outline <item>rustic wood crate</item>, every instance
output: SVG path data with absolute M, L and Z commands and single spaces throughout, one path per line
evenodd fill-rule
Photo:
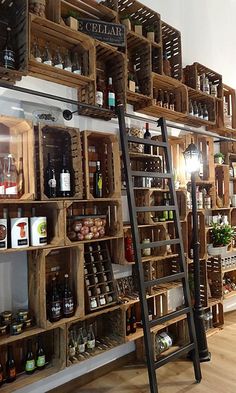
M 35 40 L 37 40 L 40 49 L 44 49 L 47 41 L 53 55 L 59 47 L 63 56 L 68 49 L 71 53 L 77 52 L 82 60 L 82 75 L 75 74 L 71 72 L 38 62 L 33 57 L 32 53 L 29 54 L 29 74 L 35 77 L 71 87 L 75 87 L 79 89 L 83 88 L 95 80 L 95 70 L 94 65 L 95 51 L 94 40 L 82 33 L 72 30 L 67 27 L 61 26 L 49 20 L 30 14 L 29 21 L 29 30 L 30 34 L 29 39 L 29 48 L 32 48 Z
M 229 166 L 227 165 L 221 165 L 215 164 L 215 177 L 216 197 L 216 203 L 217 207 L 222 208 L 220 207 L 228 208 L 230 207 L 229 192 Z
M 224 311 L 223 302 L 216 302 L 218 303 L 214 304 L 211 306 L 213 315 L 213 327 L 215 328 L 220 327 L 222 328 L 224 324 Z
M 87 332 L 90 324 L 92 326 L 96 342 L 94 351 L 86 351 L 85 356 L 78 354 L 72 358 L 69 355 L 69 350 L 67 356 L 67 367 L 77 363 L 88 359 L 89 355 L 93 357 L 118 346 L 124 343 L 124 323 L 123 312 L 118 308 L 112 311 L 108 309 L 102 311 L 101 314 L 93 315 L 86 316 L 85 320 L 74 322 L 76 323 L 69 323 L 67 326 L 67 334 L 72 331 L 76 334 L 78 333 L 80 328 L 85 328 Z M 67 337 L 67 344 L 68 342 L 68 335 Z
M 10 393 L 16 390 L 26 388 L 26 386 L 43 379 L 64 369 L 66 365 L 66 331 L 65 327 L 60 327 L 46 332 L 42 332 L 40 335 L 46 358 L 46 364 L 45 369 L 35 373 L 32 375 L 27 375 L 24 371 L 24 360 L 27 354 L 27 339 L 20 339 L 11 344 L 16 368 L 17 378 L 13 384 L 4 384 L 2 391 L 6 393 Z M 0 352 L 0 360 L 2 365 L 6 362 L 7 352 L 7 345 L 2 345 Z M 31 337 L 33 353 L 36 353 L 37 349 L 37 335 L 32 335 Z
M 94 199 L 93 194 L 93 176 L 96 170 L 96 161 L 100 161 L 103 183 L 102 194 L 103 198 L 119 198 L 121 195 L 121 180 L 120 163 L 119 142 L 117 136 L 114 134 L 101 132 L 87 131 L 83 131 L 82 134 L 83 164 L 83 171 L 85 175 L 85 184 L 84 186 L 86 199 Z
M 98 3 L 94 0 L 83 0 L 78 2 L 77 0 L 47 0 L 46 6 L 46 10 L 47 18 L 53 21 L 62 25 L 65 25 L 66 21 L 65 20 L 71 10 L 72 11 L 78 13 L 79 17 L 91 19 L 99 19 L 105 21 L 111 22 L 115 22 L 117 15 L 113 8 L 111 6 L 110 8 L 101 3 Z
M 210 290 L 209 303 L 211 299 L 212 298 L 222 300 L 223 296 L 223 282 L 222 267 L 221 258 L 219 257 L 212 257 L 207 260 L 207 271 L 208 283 Z
M 0 124 L 1 128 L 0 137 L 1 141 L 0 148 L 0 159 L 9 154 L 12 154 L 15 159 L 16 167 L 19 171 L 21 159 L 22 161 L 22 167 L 23 173 L 21 179 L 18 175 L 18 184 L 21 183 L 21 190 L 19 190 L 19 184 L 18 185 L 18 196 L 10 199 L 27 200 L 31 200 L 35 199 L 35 183 L 34 168 L 35 158 L 33 146 L 34 146 L 34 135 L 32 123 L 25 120 L 12 117 L 0 116 Z M 4 197 L 0 199 L 3 201 Z
M 84 279 L 83 256 L 84 250 L 82 244 L 81 246 L 42 250 L 33 251 L 29 254 L 28 263 L 29 296 L 29 308 L 36 317 L 37 325 L 44 328 L 56 327 L 84 316 Z M 74 294 L 76 307 L 74 316 L 67 318 L 63 318 L 58 321 L 53 323 L 49 321 L 47 311 L 47 297 L 50 292 L 52 278 L 54 277 L 57 272 L 58 274 L 59 282 L 63 282 L 64 274 L 69 274 L 70 284 Z
M 151 46 L 152 65 L 152 72 L 158 74 L 163 74 L 163 57 L 162 48 L 160 47 L 158 47 L 152 43 Z
M 117 303 L 118 298 L 117 295 L 117 290 L 112 268 L 112 264 L 107 242 L 98 242 L 94 243 L 85 244 L 84 249 L 84 267 L 88 273 L 84 273 L 85 277 L 86 309 L 87 313 L 95 312 L 107 307 L 111 306 Z M 97 304 L 97 308 L 91 308 L 91 302 L 90 304 L 91 297 L 95 297 Z M 100 304 L 99 295 L 104 295 L 106 303 L 105 305 Z M 112 296 L 112 301 L 109 301 L 108 296 Z M 106 288 L 107 284 L 109 287 L 109 292 Z M 98 282 L 95 281 L 97 277 Z M 96 272 L 93 270 L 96 269 Z
M 158 173 L 163 173 L 164 162 L 163 157 L 157 153 L 152 155 L 148 154 L 130 152 L 131 169 L 135 171 L 145 171 Z M 163 179 L 159 178 L 151 178 L 151 188 L 150 185 L 150 179 L 145 180 L 145 178 L 138 177 L 134 179 L 134 186 L 141 187 L 145 189 L 162 188 L 163 184 Z M 137 146 L 141 146 L 143 145 L 131 144 L 130 143 L 129 150 L 137 148 Z
M 207 265 L 206 260 L 200 260 L 200 297 L 203 308 L 208 306 L 209 294 L 208 284 L 207 275 Z M 192 301 L 193 305 L 194 303 L 194 275 L 193 277 L 194 272 L 194 268 L 193 263 L 188 264 L 189 280 L 190 290 Z
M 161 25 L 162 43 L 163 53 L 167 53 L 166 54 L 171 66 L 171 77 L 177 79 L 181 81 L 183 76 L 182 65 L 182 56 L 181 37 L 181 33 L 173 27 L 169 25 L 165 22 L 161 20 Z
M 62 151 L 66 154 L 68 160 L 68 164 L 70 164 L 73 170 L 73 175 L 74 181 L 72 181 L 73 197 L 66 197 L 66 199 L 82 199 L 83 195 L 82 159 L 80 133 L 79 129 L 57 126 L 45 126 L 41 124 L 35 132 L 36 140 L 36 175 L 39 180 L 37 184 L 37 196 L 42 200 L 49 200 L 45 193 L 44 177 L 45 169 L 47 165 L 48 152 L 52 162 L 56 170 L 56 174 L 58 175 L 62 164 Z M 60 196 L 56 198 L 63 199 Z
M 1 10 L 0 33 L 0 48 L 4 47 L 6 40 L 6 29 L 8 25 L 12 30 L 11 35 L 12 43 L 15 50 L 16 56 L 16 70 L 7 69 L 1 66 L 2 53 L 0 50 L 0 80 L 8 83 L 13 84 L 17 81 L 21 80 L 22 76 L 26 75 L 28 66 L 28 42 L 27 44 L 28 36 L 28 21 L 27 17 L 28 13 L 28 2 L 25 0 L 17 0 L 15 1 L 7 0 L 1 3 Z
M 198 233 L 200 245 L 200 250 L 199 248 L 200 255 L 200 259 L 204 259 L 206 255 L 206 245 L 205 226 L 205 216 L 203 212 L 198 212 Z M 193 222 L 192 212 L 189 212 L 187 216 L 188 232 L 188 258 L 190 258 L 190 250 L 192 242 L 192 238 Z
M 6 209 L 8 213 L 8 218 L 16 218 L 17 216 L 19 206 L 22 210 L 22 217 L 28 217 L 30 226 L 30 219 L 33 215 L 32 209 L 35 209 L 35 217 L 47 217 L 47 247 L 52 247 L 64 245 L 64 236 L 65 238 L 64 229 L 64 216 L 63 203 L 61 202 L 39 203 L 31 201 L 28 203 L 20 203 L 20 205 L 16 205 L 15 203 L 10 204 L 6 204 L 2 203 L 0 207 L 0 213 L 2 218 L 4 209 Z M 0 252 L 8 252 L 9 250 L 3 250 Z M 10 230 L 8 236 L 10 240 Z M 41 249 L 38 245 L 36 248 Z M 10 222 L 9 225 L 9 230 L 10 228 Z M 31 247 L 28 248 L 31 249 Z
M 102 240 L 106 240 L 110 238 L 114 238 L 123 236 L 122 206 L 120 200 L 113 199 L 101 200 L 102 201 L 97 200 L 93 200 L 70 202 L 69 201 L 65 202 L 65 244 L 69 245 L 78 244 L 94 241 Z M 87 220 L 89 217 L 94 219 L 98 218 L 104 220 L 103 226 L 105 229 L 105 233 L 98 238 L 95 237 L 87 239 L 86 238 L 79 240 L 71 235 L 71 233 L 73 230 L 73 224 L 74 220 L 78 221 L 83 223 L 83 220 Z
M 184 69 L 184 78 L 186 85 L 194 89 L 195 90 L 197 90 L 197 76 L 203 74 L 204 72 L 207 78 L 208 76 L 210 82 L 214 84 L 218 85 L 218 92 L 217 97 L 221 99 L 222 99 L 223 92 L 222 83 L 222 75 L 221 75 L 205 66 L 197 62 L 196 62 L 191 65 L 187 65 Z
M 190 87 L 187 88 L 188 94 L 188 110 L 187 108 L 188 115 L 186 120 L 189 125 L 194 125 L 198 127 L 203 126 L 213 126 L 215 127 L 217 119 L 216 112 L 216 99 L 210 95 L 194 89 Z M 194 100 L 195 101 L 196 101 L 198 105 L 200 103 L 203 108 L 205 104 L 207 107 L 209 119 L 207 120 L 199 118 L 195 116 L 189 114 L 189 100 L 191 100 L 193 105 Z
M 222 130 L 229 130 L 236 129 L 236 112 L 235 93 L 235 89 L 223 84 L 223 100 L 219 101 L 217 101 L 217 128 L 221 129 Z M 227 106 L 223 105 L 225 100 Z

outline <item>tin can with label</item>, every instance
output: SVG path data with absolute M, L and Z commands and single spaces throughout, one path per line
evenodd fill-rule
M 31 242 L 31 246 L 42 246 L 47 244 L 47 218 L 45 217 L 31 217 L 30 220 L 30 232 Z
M 11 218 L 11 247 L 14 248 L 19 248 L 28 247 L 29 245 L 29 240 L 28 221 L 28 217 L 21 217 L 17 218 Z

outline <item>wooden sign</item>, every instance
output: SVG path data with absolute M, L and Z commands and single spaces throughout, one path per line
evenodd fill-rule
M 79 24 L 79 31 L 80 31 L 91 36 L 95 39 L 99 40 L 118 47 L 125 47 L 125 26 L 118 24 L 110 23 L 102 21 L 99 21 L 91 19 L 78 18 Z

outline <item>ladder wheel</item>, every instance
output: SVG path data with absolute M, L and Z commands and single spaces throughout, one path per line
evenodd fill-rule
M 195 381 L 197 382 L 195 383 L 199 384 L 201 381 L 201 379 Z

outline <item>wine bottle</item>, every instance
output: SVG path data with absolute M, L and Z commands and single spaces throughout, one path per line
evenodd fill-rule
M 163 91 L 160 89 L 158 89 L 158 93 L 156 101 L 157 105 L 157 106 L 162 107 L 163 105 L 164 98 L 163 95 Z
M 52 281 L 52 285 L 51 298 L 49 304 L 49 314 L 50 320 L 51 322 L 55 322 L 61 319 L 62 315 L 62 309 L 61 300 L 58 288 L 57 283 L 56 277 L 53 277 Z
M 36 356 L 36 366 L 38 370 L 41 370 L 45 368 L 46 360 L 44 349 L 43 349 L 41 337 L 39 335 L 38 340 L 38 342 Z
M 193 111 L 193 107 L 192 100 L 189 100 L 189 115 L 193 116 L 194 115 Z
M 78 352 L 80 353 L 84 353 L 85 351 L 85 344 L 83 334 L 83 330 L 81 327 L 79 330 L 78 346 Z
M 136 331 L 136 315 L 135 317 L 134 307 L 132 307 L 131 310 L 130 325 L 130 331 L 131 333 L 135 333 Z
M 89 326 L 87 338 L 87 348 L 90 350 L 94 350 L 95 346 L 95 336 L 93 331 L 92 324 L 89 325 Z
M 172 221 L 174 219 L 174 215 L 173 210 L 170 210 L 168 213 L 168 217 L 169 221 Z M 171 205 L 171 195 L 169 192 L 168 197 L 168 205 Z
M 146 130 L 144 134 L 144 139 L 151 140 L 151 134 L 149 130 L 149 123 L 146 123 L 146 127 L 145 125 Z M 151 154 L 151 145 L 144 145 L 144 153 L 147 154 Z
M 115 99 L 116 99 L 114 90 L 112 77 L 109 77 L 108 81 L 107 94 L 107 101 L 108 109 L 113 110 L 115 109 Z
M 96 94 L 96 105 L 100 107 L 103 107 L 104 105 L 104 92 L 101 81 L 100 77 L 98 75 L 97 79 Z
M 44 64 L 52 66 L 52 55 L 50 50 L 49 49 L 49 43 L 47 42 L 45 46 L 45 48 L 43 56 L 43 62 Z
M 33 354 L 32 347 L 32 340 L 28 340 L 27 343 L 27 352 L 25 364 L 25 370 L 26 374 L 33 374 L 35 370 L 35 358 Z
M 63 154 L 62 165 L 62 167 L 60 173 L 60 196 L 63 197 L 71 197 L 71 175 L 70 170 L 67 164 L 67 159 L 65 154 Z
M 101 198 L 102 196 L 102 190 L 103 182 L 102 175 L 100 167 L 100 161 L 97 161 L 96 164 L 96 170 L 93 177 L 93 194 L 94 198 Z
M 175 98 L 173 93 L 170 93 L 169 100 L 169 109 L 175 111 Z
M 68 49 L 66 52 L 66 53 L 64 61 L 64 70 L 69 71 L 67 72 L 72 72 L 72 64 L 70 54 Z
M 131 331 L 130 322 L 130 311 L 129 308 L 126 312 L 126 336 L 130 335 Z
M 7 35 L 5 45 L 4 45 L 2 53 L 3 57 L 3 67 L 9 69 L 14 69 L 16 68 L 15 61 L 15 52 L 13 49 L 12 41 L 11 36 L 11 29 L 8 25 L 7 30 Z
M 77 52 L 75 52 L 73 58 L 72 67 L 72 71 L 73 73 L 78 75 L 82 75 L 82 67 L 81 63 L 79 59 L 79 56 Z
M 69 285 L 69 278 L 68 274 L 65 274 L 64 277 L 64 288 L 62 301 L 63 315 L 65 317 L 71 317 L 74 313 L 74 302 L 72 292 Z
M 164 91 L 164 95 L 163 108 L 169 109 L 169 96 L 167 91 Z
M 55 67 L 61 69 L 63 69 L 63 61 L 60 51 L 59 47 L 58 47 L 55 54 L 53 62 L 54 66 Z
M 50 153 L 48 153 L 48 164 L 46 168 L 45 169 L 44 180 L 44 184 L 45 194 L 50 198 L 55 198 L 56 196 L 56 188 L 57 184 L 56 177 L 56 172 L 54 167 L 52 164 L 50 156 Z
M 24 179 L 23 162 L 23 157 L 20 157 L 19 161 L 18 174 L 18 196 L 21 197 L 23 195 L 24 191 Z
M 42 56 L 38 45 L 38 41 L 36 40 L 35 39 L 33 46 L 32 54 L 34 58 L 37 62 L 42 63 Z
M 13 356 L 12 347 L 10 346 L 8 346 L 7 351 L 6 372 L 6 382 L 9 383 L 14 382 L 16 379 L 16 369 L 15 362 Z
M 134 77 L 135 87 L 135 91 L 136 93 L 140 93 L 140 88 L 138 78 L 137 72 L 137 68 L 135 64 L 134 65 L 134 75 L 133 73 Z
M 76 349 L 75 342 L 73 334 L 73 330 L 72 329 L 69 333 L 69 339 L 68 348 L 69 358 L 73 359 L 75 357 L 76 353 Z

